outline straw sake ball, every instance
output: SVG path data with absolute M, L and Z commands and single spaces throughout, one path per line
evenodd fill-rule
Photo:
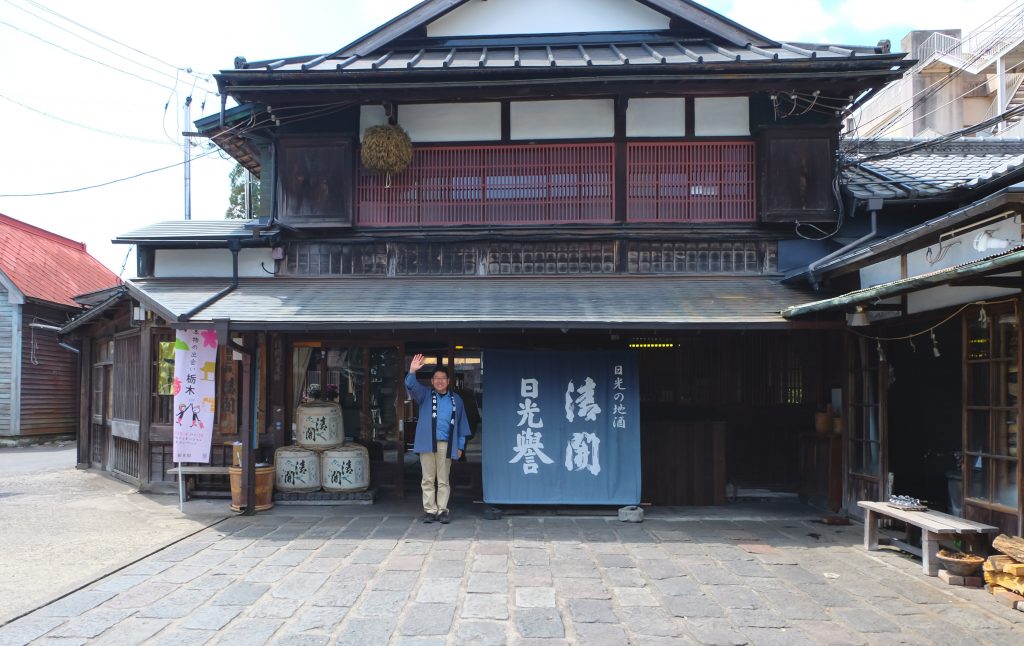
M 408 134 L 398 125 L 381 125 L 368 128 L 365 133 L 361 151 L 361 159 L 364 166 L 371 171 L 381 174 L 398 174 L 404 171 L 412 161 L 412 144 Z

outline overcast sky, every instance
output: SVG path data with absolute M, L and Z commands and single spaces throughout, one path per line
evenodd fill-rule
M 0 119 L 3 141 L 0 158 L 0 212 L 87 244 L 90 253 L 119 274 L 129 248 L 109 243 L 112 237 L 149 223 L 184 217 L 183 129 L 183 107 L 186 97 L 192 95 L 192 119 L 217 113 L 220 104 L 210 74 L 231 67 L 235 55 L 254 60 L 333 51 L 414 4 L 416 0 L 293 0 L 287 3 L 272 0 L 147 2 L 119 0 L 0 0 L 0 60 L 5 61 L 0 84 Z M 897 50 L 901 38 L 911 29 L 948 28 L 972 29 L 1005 7 L 1008 0 L 784 0 L 708 0 L 705 5 L 769 37 L 782 40 L 867 45 L 889 38 Z M 192 219 L 220 219 L 227 207 L 229 163 L 200 141 L 193 148 L 192 170 Z M 90 186 L 172 165 L 177 166 L 105 187 L 47 196 L 3 197 L 12 194 L 46 193 Z M 130 257 L 124 277 L 134 276 L 134 256 Z

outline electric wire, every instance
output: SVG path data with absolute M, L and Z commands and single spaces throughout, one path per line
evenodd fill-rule
M 0 24 L 12 29 L 25 35 L 31 37 L 74 56 L 80 58 L 143 81 L 169 90 L 174 89 L 162 83 L 95 59 L 57 44 L 5 21 L 0 20 Z
M 177 80 L 177 78 L 166 72 L 150 66 L 128 57 L 116 51 L 94 42 L 75 32 L 38 15 L 16 4 L 10 0 L 1 0 L 5 3 L 39 20 L 71 35 L 95 47 L 160 75 Z
M 34 193 L 14 194 L 0 194 L 0 198 L 40 197 L 80 192 L 103 187 L 133 179 L 183 165 L 186 163 L 182 161 L 176 163 L 154 169 L 147 170 L 133 175 L 120 178 L 97 184 L 70 189 Z M 193 160 L 212 154 L 212 150 L 196 156 Z
M 17 193 L 0 193 L 0 198 L 40 198 L 50 196 L 66 195 L 64 193 L 78 192 L 111 185 L 174 168 L 184 166 L 185 162 L 181 161 L 174 164 L 144 171 L 112 180 L 86 186 L 80 186 L 76 188 L 68 188 L 60 190 L 50 190 L 37 192 Z M 251 127 L 254 119 L 250 118 L 248 122 L 230 127 L 218 135 L 226 134 L 233 130 L 239 129 L 241 135 L 248 131 L 245 129 Z M 210 156 L 219 152 L 220 147 L 211 148 L 189 160 L 193 162 Z
M 207 74 L 194 72 L 189 68 L 184 68 L 170 63 L 100 32 L 70 18 L 46 6 L 35 0 L 24 0 L 29 4 L 76 26 L 84 30 L 116 44 L 176 70 L 185 71 L 190 74 L 195 74 L 201 78 L 206 82 L 212 82 L 212 77 Z
M 167 142 L 158 140 L 144 138 L 106 130 L 90 126 L 63 118 L 38 109 L 6 96 L 0 93 L 0 98 L 28 110 L 61 122 L 70 125 L 105 135 L 112 136 L 148 144 L 167 145 Z
M 852 328 L 848 327 L 848 331 L 857 336 L 867 339 L 881 342 L 910 340 L 917 337 L 933 333 L 935 329 L 952 320 L 968 308 L 975 306 L 986 306 L 1013 303 L 1016 310 L 1018 299 L 1013 298 L 991 301 L 993 300 L 984 300 L 967 303 L 957 309 L 951 314 L 937 323 L 926 328 L 921 331 L 905 335 L 891 337 L 875 336 L 860 332 Z
M 885 133 L 900 125 L 903 119 L 919 104 L 927 100 L 957 77 L 964 72 L 967 67 L 981 59 L 987 53 L 979 52 L 963 63 L 963 66 L 942 77 L 917 93 L 906 101 L 897 104 L 893 107 L 898 109 L 905 104 L 909 104 L 894 115 L 890 112 L 878 116 L 863 123 L 858 127 L 866 127 L 883 118 L 889 119 L 880 129 L 868 137 L 863 137 L 856 140 L 860 145 L 876 141 L 882 138 Z M 929 112 L 913 119 L 905 125 L 910 125 L 961 99 L 981 87 L 987 85 L 987 81 L 982 81 L 961 94 L 935 108 Z M 1024 60 L 1008 67 L 1007 72 L 1014 70 L 1024 64 Z M 859 150 L 859 145 L 855 150 Z

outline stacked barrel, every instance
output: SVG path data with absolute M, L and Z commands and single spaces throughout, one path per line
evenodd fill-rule
M 341 408 L 337 403 L 315 401 L 300 405 L 296 412 L 296 445 L 279 448 L 275 453 L 276 477 L 276 488 L 281 491 L 296 492 L 312 492 L 320 490 L 348 493 L 365 491 L 370 485 L 370 469 L 367 449 L 361 445 L 345 442 Z

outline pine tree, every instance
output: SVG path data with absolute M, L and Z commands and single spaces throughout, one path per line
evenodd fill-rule
M 249 175 L 244 167 L 236 163 L 229 175 L 230 186 L 229 205 L 224 216 L 229 219 L 243 219 L 247 218 L 245 199 L 245 182 Z M 250 194 L 252 205 L 252 213 L 254 218 L 259 210 L 260 202 L 260 180 L 252 176 L 250 186 Z

